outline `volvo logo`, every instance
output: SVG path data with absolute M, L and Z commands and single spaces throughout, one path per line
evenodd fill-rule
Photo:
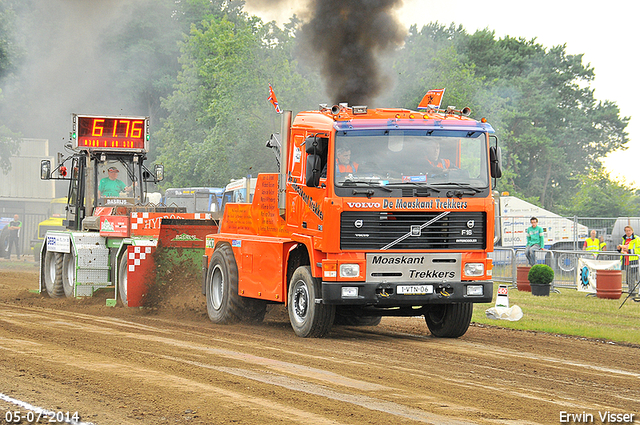
M 468 220 L 466 224 L 469 229 L 470 229 L 474 228 L 475 224 L 475 221 L 473 220 Z
M 363 225 L 363 220 L 359 220 L 361 219 L 354 221 L 354 226 L 357 228 L 361 228 Z

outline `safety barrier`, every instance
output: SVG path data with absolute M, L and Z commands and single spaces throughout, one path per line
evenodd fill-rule
M 580 270 L 578 266 L 579 258 L 603 260 L 614 260 L 621 261 L 621 257 L 630 256 L 629 254 L 621 254 L 614 251 L 557 250 L 540 250 L 536 253 L 536 264 L 548 264 L 554 271 L 554 277 L 553 288 L 577 289 L 577 283 L 580 276 Z M 494 252 L 489 255 L 493 262 L 493 281 L 507 283 L 516 286 L 517 266 L 528 265 L 524 248 L 502 247 L 495 247 Z M 623 292 L 629 293 L 629 287 L 634 288 L 640 278 L 637 268 L 635 272 L 622 271 L 623 283 Z

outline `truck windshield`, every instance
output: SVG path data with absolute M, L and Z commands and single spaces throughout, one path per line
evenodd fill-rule
M 483 189 L 489 186 L 487 143 L 487 134 L 481 131 L 435 130 L 365 130 L 363 131 L 337 131 L 335 139 L 335 162 L 334 167 L 335 185 L 340 187 L 358 185 L 403 185 L 466 186 L 473 188 Z

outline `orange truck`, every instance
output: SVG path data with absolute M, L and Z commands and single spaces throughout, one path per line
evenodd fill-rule
M 164 169 L 160 164 L 149 170 L 145 164 L 149 146 L 149 117 L 84 115 L 73 114 L 69 156 L 58 155 L 58 164 L 54 169 L 49 159 L 41 162 L 41 179 L 67 180 L 69 184 L 62 229 L 48 229 L 40 253 L 40 292 L 53 297 L 73 297 L 92 296 L 97 290 L 114 290 L 114 298 L 107 298 L 107 305 L 116 305 L 119 296 L 124 306 L 145 306 L 147 292 L 155 283 L 157 270 L 168 270 L 177 264 L 194 264 L 194 275 L 198 281 L 200 259 L 204 252 L 205 235 L 217 230 L 217 224 L 208 213 L 187 213 L 184 207 L 162 207 L 148 201 L 147 184 L 155 184 L 163 179 Z
M 217 233 L 206 235 L 203 284 L 209 318 L 215 323 L 263 320 L 268 303 L 285 303 L 293 330 L 299 337 L 323 337 L 334 324 L 377 325 L 382 316 L 423 316 L 432 335 L 439 337 L 460 337 L 466 332 L 471 320 L 473 303 L 491 303 L 493 292 L 491 253 L 494 239 L 494 207 L 493 186 L 501 174 L 501 156 L 493 128 L 484 120 L 469 119 L 469 110 L 431 109 L 419 112 L 403 109 L 371 109 L 342 104 L 299 113 L 293 121 L 291 112 L 284 111 L 281 133 L 272 136 L 266 146 L 275 149 L 280 172 L 259 174 L 251 203 L 227 203 Z

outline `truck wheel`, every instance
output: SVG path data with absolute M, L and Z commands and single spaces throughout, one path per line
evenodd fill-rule
M 48 295 L 53 298 L 63 297 L 65 293 L 63 287 L 62 277 L 63 271 L 63 255 L 59 253 L 47 251 L 45 255 L 44 270 L 45 289 Z
M 118 272 L 118 293 L 122 302 L 125 307 L 128 307 L 127 287 L 128 275 L 128 269 L 127 260 L 128 256 L 127 254 L 127 250 L 125 249 L 123 254 L 120 258 Z
M 226 324 L 238 322 L 242 318 L 243 310 L 243 298 L 238 293 L 238 271 L 232 249 L 229 245 L 224 244 L 216 248 L 211 258 L 210 265 L 207 273 L 207 277 L 205 289 L 207 304 L 207 311 L 210 319 L 213 323 L 222 324 Z
M 65 296 L 69 298 L 74 296 L 76 279 L 75 278 L 76 267 L 75 260 L 75 254 L 72 252 L 63 255 L 62 278 L 63 288 Z
M 437 304 L 432 306 L 429 312 L 424 315 L 426 323 L 432 335 L 436 337 L 451 338 L 456 338 L 465 334 L 470 324 L 473 310 L 472 303 L 460 303 L 456 304 Z
M 300 337 L 324 337 L 330 330 L 335 318 L 335 306 L 314 302 L 321 292 L 320 284 L 320 280 L 312 277 L 310 266 L 301 266 L 296 269 L 292 276 L 288 289 L 288 311 L 291 324 L 295 333 Z

